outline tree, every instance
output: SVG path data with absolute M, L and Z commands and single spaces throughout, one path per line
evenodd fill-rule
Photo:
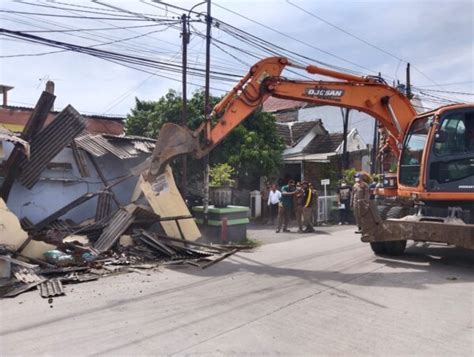
M 252 114 L 241 124 L 236 127 L 222 143 L 218 145 L 212 156 L 212 162 L 226 162 L 236 169 L 238 175 L 239 183 L 244 186 L 251 187 L 257 187 L 260 176 L 269 176 L 277 172 L 280 169 L 282 153 L 284 149 L 284 144 L 281 138 L 277 133 L 276 128 L 275 119 L 273 115 L 258 110 Z
M 125 128 L 127 135 L 137 135 L 155 138 L 157 137 L 160 129 L 164 123 L 169 122 L 181 124 L 182 108 L 182 99 L 175 90 L 169 90 L 167 94 L 162 97 L 157 101 L 142 101 L 137 98 L 135 107 L 127 117 L 125 124 Z M 188 102 L 187 126 L 194 130 L 202 121 L 204 117 L 203 109 L 204 105 L 204 97 L 202 92 L 195 92 L 192 98 Z M 211 97 L 211 104 L 215 104 L 220 99 L 216 97 Z
M 274 115 L 257 110 L 233 130 L 227 138 L 223 140 L 211 154 L 211 164 L 227 163 L 236 169 L 238 181 L 242 185 L 255 187 L 260 176 L 267 176 L 277 172 L 280 166 L 284 145 L 281 139 L 277 134 Z M 167 122 L 181 124 L 182 99 L 176 91 L 171 90 L 157 101 L 141 101 L 136 97 L 136 105 L 128 116 L 125 125 L 127 135 L 138 135 L 156 138 L 162 125 Z M 187 126 L 195 130 L 204 119 L 204 91 L 196 91 L 188 102 L 188 115 Z M 195 163 L 190 162 L 190 175 L 197 174 L 203 170 Z M 210 97 L 210 103 L 213 107 L 221 98 L 218 97 Z M 180 173 L 175 169 L 175 175 Z

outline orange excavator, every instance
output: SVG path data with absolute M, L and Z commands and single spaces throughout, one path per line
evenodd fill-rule
M 378 194 L 385 197 L 384 203 L 377 206 L 373 201 L 363 202 L 362 207 L 362 241 L 369 242 L 375 254 L 398 255 L 404 252 L 407 240 L 444 243 L 474 250 L 474 104 L 449 105 L 418 115 L 406 95 L 388 84 L 379 77 L 371 76 L 363 77 L 310 65 L 304 66 L 292 63 L 285 57 L 270 57 L 257 62 L 232 90 L 215 106 L 211 115 L 217 119 L 213 125 L 208 119 L 195 131 L 169 123 L 164 125 L 160 131 L 148 173 L 148 179 L 153 180 L 160 174 L 166 164 L 180 155 L 191 154 L 198 159 L 207 154 L 270 96 L 322 105 L 327 105 L 354 109 L 372 116 L 383 130 L 385 139 L 380 151 L 390 151 L 398 160 L 397 175 L 386 175 Z M 331 81 L 316 80 L 292 80 L 281 76 L 284 68 L 302 68 L 308 73 L 331 78 Z

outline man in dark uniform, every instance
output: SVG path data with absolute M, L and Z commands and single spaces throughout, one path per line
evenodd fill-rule
M 350 206 L 351 202 L 352 188 L 347 184 L 345 180 L 342 180 L 340 187 L 337 188 L 337 201 L 339 209 L 339 225 L 348 224 L 349 222 Z
M 278 234 L 283 226 L 283 232 L 289 232 L 288 228 L 288 224 L 290 217 L 291 213 L 293 210 L 293 196 L 296 192 L 295 180 L 290 180 L 287 185 L 283 186 L 281 189 L 282 198 L 279 206 L 278 217 L 278 226 L 276 232 Z

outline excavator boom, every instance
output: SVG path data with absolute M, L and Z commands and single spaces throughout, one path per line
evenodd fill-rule
M 219 143 L 240 123 L 259 107 L 270 96 L 286 99 L 298 100 L 319 105 L 329 105 L 354 109 L 367 113 L 380 122 L 388 134 L 388 144 L 398 158 L 399 148 L 405 132 L 416 112 L 407 98 L 397 90 L 376 77 L 363 77 L 339 72 L 311 65 L 305 66 L 294 64 L 284 57 L 271 57 L 262 60 L 254 65 L 232 90 L 213 108 L 212 116 L 219 118 L 213 127 L 210 121 L 206 121 L 195 131 L 169 123 L 164 125 L 160 131 L 149 172 L 150 178 L 156 177 L 168 162 L 180 155 L 192 154 L 199 159 L 208 153 Z M 290 67 L 303 69 L 308 73 L 332 78 L 338 81 L 326 81 L 318 80 L 310 81 L 292 80 L 282 77 L 283 70 Z

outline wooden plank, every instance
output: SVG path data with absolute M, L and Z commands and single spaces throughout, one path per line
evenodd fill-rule
M 214 260 L 201 266 L 202 269 L 205 269 L 223 260 L 239 251 L 239 249 L 235 249 L 231 251 L 227 253 L 226 253 Z
M 149 234 L 153 234 L 156 239 L 173 242 L 182 243 L 183 243 L 190 246 L 195 246 L 204 248 L 220 252 L 226 251 L 230 250 L 224 246 L 219 246 L 202 243 L 193 241 L 194 242 L 183 242 L 183 240 L 178 238 L 166 237 L 159 235 L 155 233 L 148 232 L 144 230 L 137 230 L 142 234 L 146 233 Z M 233 245 L 232 248 L 234 248 Z
M 171 168 L 168 165 L 165 171 L 162 175 L 157 177 L 155 181 L 151 183 L 145 180 L 142 175 L 139 180 L 138 185 L 155 213 L 163 218 L 178 216 L 191 216 L 190 212 L 175 183 Z M 186 240 L 193 241 L 202 236 L 197 225 L 193 218 L 179 219 L 180 228 L 174 221 L 166 221 L 160 222 L 167 236 L 175 238 L 181 238 L 180 229 L 181 228 L 183 235 Z

